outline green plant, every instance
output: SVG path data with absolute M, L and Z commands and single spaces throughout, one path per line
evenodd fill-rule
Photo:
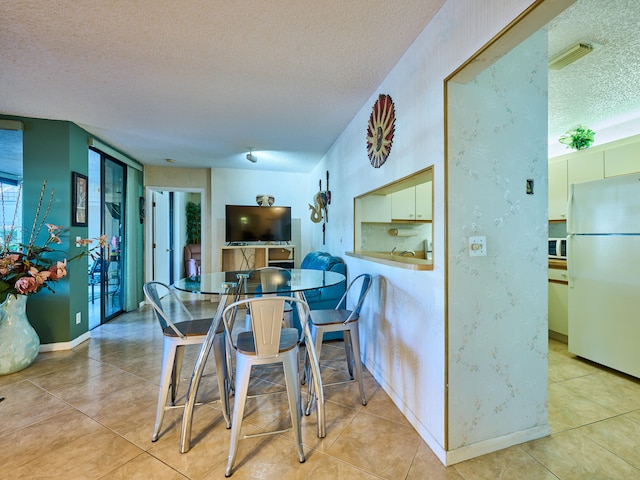
M 199 244 L 201 241 L 201 205 L 190 201 L 186 205 L 186 228 L 187 244 Z
M 581 125 L 573 130 L 570 130 L 560 137 L 559 142 L 568 146 L 568 148 L 572 148 L 576 150 L 582 150 L 590 147 L 594 140 L 595 132 L 584 125 Z

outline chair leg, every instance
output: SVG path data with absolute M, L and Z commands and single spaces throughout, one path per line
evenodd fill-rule
M 180 381 L 181 369 L 182 364 L 184 355 L 184 345 L 178 345 L 175 349 L 175 353 L 174 364 L 171 381 L 171 406 L 175 405 L 175 401 L 176 399 Z
M 322 346 L 323 337 L 324 333 L 322 329 L 315 326 L 312 326 L 311 333 L 313 342 L 318 362 L 320 361 L 320 357 Z M 307 405 L 305 409 L 305 415 L 310 415 L 311 410 L 314 399 L 316 395 L 314 387 L 314 383 L 311 379 L 311 367 L 310 363 L 307 372 L 308 392 Z M 308 357 L 307 355 L 305 363 L 305 367 L 307 365 Z
M 355 379 L 354 378 L 354 371 L 353 373 L 354 360 L 352 354 L 351 335 L 349 330 L 343 330 L 343 336 L 345 352 L 348 370 L 351 380 Z
M 249 383 L 251 368 L 251 363 L 246 361 L 241 355 L 236 355 L 235 393 L 234 404 L 230 437 L 230 447 L 225 475 L 227 477 L 231 476 L 234 462 L 237 454 L 237 450 L 240 437 L 241 429 Z
M 356 373 L 356 377 L 358 381 L 362 404 L 363 405 L 367 404 L 364 388 L 362 370 L 359 341 L 359 328 L 357 322 L 353 322 L 350 326 L 350 337 L 351 353 Z
M 152 437 L 152 442 L 157 441 L 163 420 L 165 410 L 170 387 L 171 383 L 171 379 L 174 374 L 176 351 L 176 347 L 173 342 L 165 338 L 163 344 L 163 357 L 157 408 L 156 420 Z
M 297 447 L 300 463 L 304 463 L 305 459 L 302 442 L 301 425 L 301 404 L 300 387 L 298 379 L 298 355 L 286 355 L 283 359 L 283 365 L 291 419 L 295 442 Z
M 226 341 L 223 335 L 215 335 L 213 342 L 213 348 L 217 379 L 218 386 L 220 394 L 220 398 L 222 405 L 223 415 L 227 429 L 231 428 L 229 398 L 229 388 L 227 366 L 226 351 L 225 347 Z

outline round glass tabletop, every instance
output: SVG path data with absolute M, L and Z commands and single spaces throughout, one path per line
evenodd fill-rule
M 223 272 L 204 274 L 199 276 L 184 278 L 175 282 L 174 287 L 179 290 L 195 293 L 208 294 L 224 294 L 227 287 L 233 292 L 241 275 L 245 277 L 244 293 L 248 294 L 257 293 L 282 293 L 297 292 L 333 286 L 346 280 L 345 276 L 336 272 L 307 269 L 275 269 L 268 268 L 249 271 Z

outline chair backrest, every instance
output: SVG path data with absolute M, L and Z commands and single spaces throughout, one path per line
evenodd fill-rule
M 269 266 L 271 267 L 263 267 L 255 270 L 260 273 L 261 287 L 261 292 L 267 292 L 271 295 L 275 295 L 280 286 L 284 286 L 290 279 L 290 273 L 286 270 L 280 267 Z
M 361 283 L 358 299 L 356 304 L 353 308 L 351 314 L 345 323 L 359 316 L 362 305 L 372 285 L 372 275 L 364 273 L 359 275 L 350 282 L 343 296 L 336 306 L 336 309 L 347 309 L 347 299 L 351 290 L 355 288 L 358 283 Z
M 223 313 L 223 321 L 228 339 L 232 339 L 233 321 L 237 308 L 244 306 L 250 310 L 253 335 L 255 346 L 256 355 L 260 357 L 274 356 L 278 354 L 283 321 L 282 323 L 285 302 L 297 302 L 302 308 L 305 318 L 308 318 L 309 312 L 308 305 L 304 301 L 294 298 L 278 296 L 264 296 L 248 298 L 231 303 L 225 309 Z
M 182 312 L 187 318 L 187 320 L 193 320 L 193 317 L 187 308 L 180 300 L 173 289 L 166 285 L 160 282 L 146 282 L 143 287 L 144 292 L 147 299 L 151 305 L 155 316 L 163 330 L 169 326 L 178 335 L 183 338 L 186 336 L 175 326 L 168 314 L 176 312 L 167 312 L 163 305 L 163 298 L 168 298 L 174 306 L 178 306 Z

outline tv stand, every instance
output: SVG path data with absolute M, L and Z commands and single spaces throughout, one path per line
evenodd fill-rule
M 294 245 L 229 245 L 221 247 L 221 271 L 234 271 L 251 270 L 271 266 L 286 268 L 294 268 L 296 260 Z

